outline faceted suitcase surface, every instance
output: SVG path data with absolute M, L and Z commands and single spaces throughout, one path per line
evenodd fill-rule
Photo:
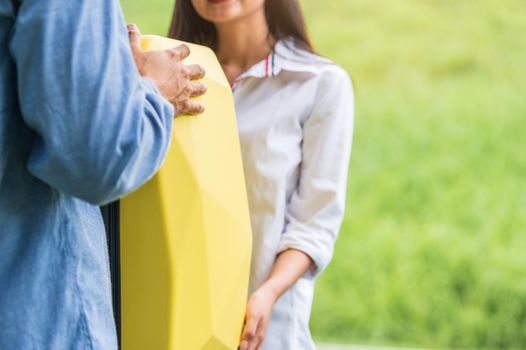
M 199 99 L 207 106 L 205 113 L 197 117 L 183 116 L 175 120 L 172 143 L 166 160 L 158 174 L 142 187 L 121 201 L 121 264 L 122 350 L 146 349 L 165 350 L 235 350 L 238 346 L 246 304 L 252 242 L 249 215 L 232 93 L 229 85 L 213 52 L 207 48 L 189 44 L 192 54 L 184 63 L 198 63 L 205 66 L 207 73 L 203 81 L 208 87 L 207 94 Z M 143 51 L 171 48 L 181 43 L 174 40 L 153 36 L 145 36 L 142 41 Z

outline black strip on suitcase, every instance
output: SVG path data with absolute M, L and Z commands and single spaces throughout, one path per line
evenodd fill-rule
M 121 347 L 121 313 L 120 290 L 120 215 L 119 202 L 117 201 L 101 207 L 101 212 L 103 217 L 107 235 L 108 244 L 112 286 L 113 308 L 118 340 L 119 350 Z

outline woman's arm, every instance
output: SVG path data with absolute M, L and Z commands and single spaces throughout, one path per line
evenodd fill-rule
M 249 350 L 258 349 L 262 346 L 273 305 L 291 286 L 313 266 L 313 262 L 308 255 L 298 250 L 290 249 L 279 254 L 268 279 L 249 299 L 247 307 L 247 317 L 241 340 L 240 350 Z
M 246 324 L 242 337 L 241 350 L 257 350 L 262 349 L 268 323 L 274 302 L 302 276 L 312 278 L 324 269 L 331 259 L 334 245 L 344 213 L 348 169 L 352 138 L 354 101 L 351 82 L 346 72 L 337 66 L 332 66 L 321 75 L 312 113 L 303 125 L 303 136 L 301 174 L 298 185 L 291 197 L 286 210 L 287 224 L 282 235 L 278 256 L 269 279 L 250 297 L 247 309 Z
M 334 245 L 345 213 L 346 191 L 353 130 L 354 99 L 351 81 L 347 73 L 340 67 L 332 65 L 321 74 L 313 109 L 303 126 L 302 160 L 299 181 L 286 207 L 286 220 L 287 224 L 281 237 L 279 251 L 294 249 L 304 252 L 314 261 L 314 267 L 306 277 L 313 278 L 327 266 L 332 257 Z

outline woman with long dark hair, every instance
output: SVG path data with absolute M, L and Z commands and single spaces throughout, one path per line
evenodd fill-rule
M 353 96 L 351 82 L 345 71 L 328 60 L 315 54 L 308 37 L 298 0 L 177 0 L 170 30 L 170 37 L 208 46 L 216 52 L 234 93 L 254 238 L 253 256 L 245 327 L 241 339 L 240 350 L 315 350 L 308 326 L 315 278 L 329 263 L 344 213 L 345 195 L 353 125 Z

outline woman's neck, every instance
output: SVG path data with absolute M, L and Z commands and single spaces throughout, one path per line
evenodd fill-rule
M 274 44 L 274 39 L 270 36 L 264 10 L 262 9 L 249 15 L 239 19 L 225 23 L 221 23 L 216 25 L 218 36 L 218 48 L 216 53 L 229 81 L 234 82 L 237 77 L 253 65 L 265 58 L 270 52 Z

